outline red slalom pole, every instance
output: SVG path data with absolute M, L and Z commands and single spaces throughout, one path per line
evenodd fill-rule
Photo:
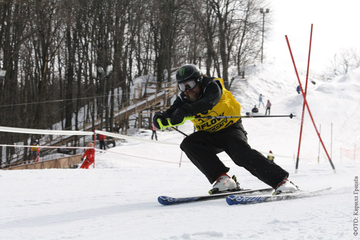
M 294 67 L 299 84 L 301 92 L 303 96 L 304 100 L 304 104 L 306 107 L 308 111 L 316 132 L 319 138 L 325 152 L 328 158 L 332 168 L 336 174 L 336 172 L 335 167 L 328 153 L 320 135 L 316 126 L 312 115 L 308 104 L 306 98 L 306 94 L 303 89 L 302 86 L 296 66 L 291 49 L 289 41 L 287 36 L 285 36 L 288 46 L 291 57 Z M 297 164 L 298 166 L 298 162 L 297 160 Z M 303 119 L 302 120 L 303 122 Z
M 94 146 L 93 144 L 94 152 L 94 159 L 93 168 L 95 168 L 95 152 L 96 154 L 95 148 L 96 134 L 95 129 L 94 131 L 93 140 Z
M 299 172 L 298 171 L 299 161 L 300 152 L 302 137 L 303 126 L 304 120 L 305 106 L 305 102 L 304 100 L 302 111 L 301 123 L 300 130 L 299 140 L 297 156 L 296 161 L 295 173 Z M 310 57 L 312 41 L 312 36 L 313 24 L 311 24 L 310 40 L 309 49 L 308 59 L 307 70 L 305 85 L 304 95 L 304 99 L 306 98 L 307 92 L 308 81 L 308 77 L 310 62 Z M 300 88 L 302 87 L 301 85 Z

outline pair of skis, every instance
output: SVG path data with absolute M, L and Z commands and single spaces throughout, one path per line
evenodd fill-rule
M 270 188 L 266 188 L 262 189 L 257 189 L 253 190 L 249 189 L 244 189 L 237 191 L 208 195 L 201 196 L 187 197 L 180 197 L 180 198 L 165 196 L 158 196 L 158 202 L 163 205 L 170 205 L 195 202 L 226 198 L 226 202 L 230 205 L 245 204 L 253 204 L 267 202 L 279 201 L 293 199 L 312 197 L 321 195 L 325 193 L 332 188 L 326 188 L 314 191 L 298 191 L 294 193 L 283 194 L 277 195 L 271 195 L 274 189 Z

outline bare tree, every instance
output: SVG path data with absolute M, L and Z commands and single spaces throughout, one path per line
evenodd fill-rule
M 234 61 L 237 68 L 237 72 L 240 77 L 244 72 L 244 65 L 255 62 L 258 56 L 261 49 L 260 42 L 261 25 L 261 21 L 259 18 L 259 8 L 263 6 L 263 1 L 255 0 L 248 0 L 240 3 L 240 16 L 238 24 L 238 28 L 240 29 L 239 37 L 235 41 Z M 267 26 L 269 25 L 272 19 L 269 17 Z M 234 79 L 230 83 L 230 88 L 231 86 Z M 240 68 L 243 66 L 243 69 Z
M 334 55 L 333 59 L 331 61 L 327 71 L 327 72 L 331 74 L 325 74 L 327 75 L 331 75 L 328 77 L 330 77 L 347 74 L 350 70 L 360 67 L 360 54 L 358 50 L 354 48 L 348 48 L 346 49 L 341 49 L 339 53 Z
M 259 46 L 262 20 L 259 10 L 265 0 L 121 0 L 66 0 L 62 1 L 52 0 L 37 1 L 17 0 L 0 1 L 0 67 L 7 71 L 5 79 L 0 81 L 0 124 L 4 126 L 39 128 L 51 128 L 54 123 L 61 122 L 62 128 L 71 128 L 75 117 L 75 129 L 80 128 L 80 109 L 87 106 L 83 117 L 85 123 L 91 122 L 95 128 L 95 121 L 103 110 L 105 114 L 106 129 L 112 130 L 114 124 L 113 120 L 116 107 L 130 100 L 130 89 L 134 77 L 146 75 L 143 80 L 156 79 L 158 91 L 163 82 L 171 81 L 171 71 L 185 63 L 204 64 L 209 76 L 214 68 L 218 76 L 224 78 L 226 88 L 232 87 L 227 70 L 232 64 L 238 67 L 238 73 L 244 64 L 256 62 L 260 50 Z M 10 143 L 16 141 L 27 141 L 28 136 L 10 136 L 0 133 Z M 100 65 L 108 75 L 104 81 L 96 70 Z M 343 62 L 349 68 L 355 64 Z M 106 98 L 103 106 L 103 94 Z
M 260 35 L 262 19 L 259 14 L 259 6 L 264 2 L 261 0 L 246 0 L 242 1 L 228 0 L 210 0 L 202 1 L 199 0 L 191 2 L 190 6 L 191 16 L 198 25 L 206 47 L 206 72 L 209 76 L 212 65 L 216 70 L 218 76 L 223 78 L 225 87 L 230 89 L 232 82 L 229 81 L 228 70 L 230 64 L 236 64 L 240 75 L 240 66 L 248 62 L 255 61 L 260 49 L 259 44 L 261 40 Z

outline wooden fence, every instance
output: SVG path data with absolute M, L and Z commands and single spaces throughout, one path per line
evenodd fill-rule
M 81 160 L 82 155 L 72 155 L 74 156 L 65 157 L 49 160 L 38 162 L 27 163 L 19 165 L 9 166 L 8 166 L 2 169 L 4 170 L 14 170 L 35 169 L 40 169 L 65 168 L 74 168 Z

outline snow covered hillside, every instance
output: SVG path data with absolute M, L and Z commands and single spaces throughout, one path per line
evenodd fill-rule
M 296 113 L 296 118 L 261 118 L 243 119 L 244 126 L 247 131 L 250 145 L 265 154 L 271 149 L 275 155 L 275 162 L 291 173 L 289 178 L 306 191 L 331 186 L 330 193 L 319 197 L 243 206 L 228 206 L 224 199 L 172 206 L 161 206 L 157 201 L 158 195 L 168 195 L 176 197 L 203 195 L 212 187 L 205 178 L 181 152 L 178 145 L 184 137 L 176 131 L 158 131 L 158 141 L 147 142 L 128 140 L 105 152 L 96 154 L 96 167 L 88 170 L 64 169 L 0 171 L 0 239 L 22 240 L 29 239 L 169 239 L 324 239 L 358 239 L 357 216 L 358 179 L 360 168 L 360 142 L 360 69 L 328 82 L 315 81 L 315 85 L 310 83 L 308 87 L 308 102 L 317 126 L 321 128 L 323 140 L 336 168 L 335 174 L 321 146 L 319 159 L 319 140 L 307 113 L 305 114 L 303 140 L 301 147 L 299 170 L 295 175 L 295 157 L 297 153 L 303 98 L 296 91 L 297 81 L 294 71 L 273 65 L 261 65 L 248 70 L 247 78 L 234 83 L 233 90 L 234 96 L 242 105 L 242 114 L 250 112 L 253 105 L 258 104 L 258 94 L 262 94 L 272 102 L 271 115 Z M 222 153 L 220 157 L 231 169 L 229 174 L 235 174 L 244 188 L 262 188 L 267 186 L 241 168 L 234 165 L 227 155 Z M 151 130 L 139 130 L 135 137 L 149 140 L 151 135 Z M 178 128 L 189 135 L 194 130 L 190 122 Z M 262 106 L 259 114 L 264 114 L 265 110 Z

